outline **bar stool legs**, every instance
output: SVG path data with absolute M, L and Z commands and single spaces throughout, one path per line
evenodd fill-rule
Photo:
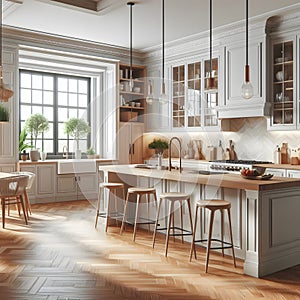
M 230 211 L 231 205 L 229 202 L 222 200 L 210 200 L 206 201 L 198 201 L 196 204 L 194 227 L 193 235 L 190 252 L 190 262 L 192 258 L 192 253 L 194 252 L 196 258 L 195 243 L 207 241 L 206 259 L 205 266 L 205 272 L 207 273 L 208 269 L 209 257 L 210 253 L 210 249 L 222 249 L 222 254 L 224 257 L 224 249 L 228 248 L 232 248 L 232 255 L 233 259 L 234 267 L 236 267 L 236 263 L 234 251 L 233 237 L 232 233 L 231 218 Z M 196 231 L 197 225 L 198 213 L 198 209 L 202 209 L 200 208 L 205 208 L 210 210 L 210 215 L 208 236 L 207 240 L 205 239 L 199 240 L 195 240 Z M 213 226 L 215 211 L 220 209 L 221 215 L 221 240 L 215 239 L 212 238 Z M 224 241 L 223 223 L 224 221 L 223 210 L 227 210 L 229 226 L 230 239 L 230 243 Z M 221 243 L 221 247 L 211 247 L 211 241 L 217 241 Z
M 155 221 L 149 219 L 149 213 L 150 195 L 153 195 L 155 204 L 157 208 L 157 204 L 156 189 L 154 188 L 146 188 L 132 187 L 128 189 L 124 208 L 123 219 L 120 231 L 120 235 L 123 233 L 124 227 L 127 221 L 127 213 L 129 198 L 130 195 L 135 195 L 136 197 L 136 207 L 134 223 L 133 242 L 136 239 L 137 227 L 138 224 L 148 224 L 148 230 L 150 230 L 150 224 L 155 224 Z M 147 218 L 145 221 L 141 222 L 139 216 L 141 200 L 143 195 L 146 195 L 147 199 Z
M 95 225 L 95 229 L 97 226 L 99 217 L 106 218 L 105 232 L 107 232 L 109 218 L 115 218 L 117 224 L 117 219 L 123 215 L 121 213 L 117 211 L 117 191 L 118 189 L 122 189 L 122 195 L 123 199 L 125 198 L 124 189 L 124 184 L 122 183 L 112 183 L 108 182 L 106 183 L 100 183 L 99 188 L 97 207 Z M 104 188 L 108 189 L 109 194 L 108 197 L 107 209 L 106 212 L 100 212 L 101 201 L 102 199 L 104 204 Z M 111 199 L 112 195 L 114 199 L 114 205 L 115 211 L 111 213 Z
M 183 244 L 184 240 L 183 237 L 187 235 L 193 235 L 193 229 L 191 213 L 190 200 L 190 195 L 188 194 L 176 192 L 172 192 L 168 193 L 161 193 L 157 213 L 155 226 L 153 236 L 152 245 L 154 249 L 156 238 L 156 234 L 158 230 L 167 230 L 166 234 L 165 247 L 165 257 L 168 253 L 169 239 L 173 235 L 174 241 L 176 236 L 181 236 L 181 241 Z M 161 206 L 161 205 L 164 200 L 169 200 L 169 208 L 168 223 L 166 228 L 158 228 L 158 224 Z M 189 215 L 190 227 L 190 231 L 183 229 L 183 214 L 182 201 L 186 201 L 188 207 Z M 174 226 L 174 207 L 176 201 L 180 201 L 180 218 L 181 228 Z M 181 234 L 176 234 L 174 230 L 180 230 Z M 172 233 L 170 232 L 172 228 Z

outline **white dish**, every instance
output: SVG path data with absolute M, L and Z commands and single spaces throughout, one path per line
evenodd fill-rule
M 284 79 L 284 75 L 283 71 L 278 71 L 275 75 L 276 79 L 279 81 L 283 81 Z

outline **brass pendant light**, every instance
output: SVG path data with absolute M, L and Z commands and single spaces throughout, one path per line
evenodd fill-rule
M 0 57 L 0 101 L 4 102 L 8 102 L 8 101 L 13 95 L 14 94 L 13 91 L 8 88 L 5 84 L 3 80 L 2 61 L 2 49 L 3 45 L 2 38 L 2 1 L 4 0 L 1 0 L 1 4 L 0 21 L 0 52 L 1 50 Z
M 165 5 L 164 0 L 162 0 L 162 89 L 161 94 L 159 98 L 159 102 L 162 104 L 164 104 L 168 103 L 168 96 L 166 95 L 165 86 L 165 46 L 165 19 L 164 21 L 165 15 Z
M 250 81 L 250 67 L 248 63 L 248 0 L 246 0 L 246 56 L 245 75 L 245 80 L 242 86 L 242 92 L 241 94 L 243 98 L 248 99 L 249 99 L 253 97 L 253 87 Z

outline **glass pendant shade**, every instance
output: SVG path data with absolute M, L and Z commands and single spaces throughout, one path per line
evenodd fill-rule
M 153 81 L 149 80 L 148 93 L 148 94 L 146 98 L 146 103 L 150 105 L 152 105 L 154 101 L 153 87 L 152 82 Z
M 165 92 L 165 83 L 163 83 L 162 86 L 162 92 L 159 98 L 159 102 L 162 104 L 167 104 L 168 102 L 168 97 Z
M 249 82 L 244 82 L 242 86 L 242 97 L 246 99 L 249 99 L 253 97 L 253 87 L 251 83 Z

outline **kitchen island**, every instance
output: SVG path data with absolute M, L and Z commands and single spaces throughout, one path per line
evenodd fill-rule
M 111 165 L 109 166 L 100 166 L 99 171 L 103 172 L 105 181 L 117 181 L 125 183 L 125 185 L 152 186 L 156 188 L 159 197 L 160 192 L 179 191 L 191 193 L 192 204 L 201 199 L 222 198 L 232 203 L 233 234 L 236 256 L 244 260 L 244 273 L 256 277 L 261 277 L 286 268 L 300 264 L 300 220 L 299 216 L 300 208 L 300 180 L 289 178 L 272 178 L 268 180 L 251 180 L 243 178 L 237 174 L 220 174 L 208 175 L 198 174 L 192 171 L 185 171 L 181 173 L 177 170 L 170 171 L 144 168 L 136 168 L 132 165 Z M 201 221 L 202 225 L 199 234 L 201 238 L 206 238 L 208 217 L 207 213 L 203 210 Z M 215 236 L 220 237 L 219 227 L 220 219 L 216 219 L 214 230 Z M 155 217 L 155 208 L 153 204 L 150 213 Z M 166 218 L 166 208 L 161 221 L 164 222 Z

